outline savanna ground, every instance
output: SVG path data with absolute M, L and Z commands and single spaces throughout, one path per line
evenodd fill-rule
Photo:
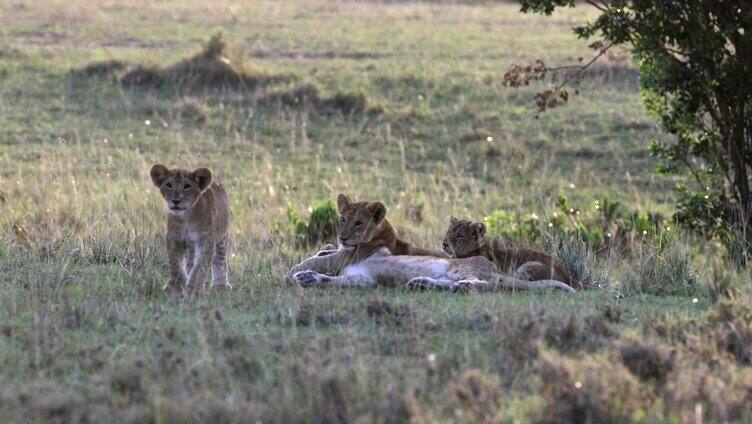
M 582 207 L 582 215 L 599 220 L 593 201 L 607 198 L 636 213 L 671 217 L 673 180 L 657 177 L 645 146 L 661 133 L 641 104 L 636 72 L 627 55 L 613 54 L 593 68 L 571 104 L 535 118 L 532 87 L 511 91 L 499 85 L 507 66 L 540 58 L 562 64 L 593 53 L 571 35 L 570 27 L 589 16 L 583 7 L 547 19 L 519 14 L 516 4 L 450 4 L 307 1 L 16 1 L 0 3 L 0 412 L 0 421 L 55 421 L 383 422 L 420 421 L 501 422 L 742 422 L 752 420 L 752 320 L 747 272 L 728 270 L 721 247 L 664 224 L 660 232 L 634 231 L 622 240 L 598 246 L 546 229 L 561 196 Z M 590 288 L 570 296 L 555 292 L 452 295 L 388 289 L 355 292 L 308 290 L 283 285 L 281 277 L 289 266 L 317 249 L 296 236 L 296 215 L 305 222 L 312 206 L 339 193 L 386 203 L 390 220 L 407 241 L 438 247 L 450 215 L 479 219 L 501 211 L 544 228 L 530 243 L 559 256 Z M 159 291 L 166 280 L 163 205 L 147 174 L 156 162 L 187 167 L 210 166 L 231 193 L 233 249 L 230 278 L 236 290 L 188 302 L 172 302 Z M 218 59 L 242 76 L 229 82 L 216 75 L 180 75 L 182 60 L 194 56 L 218 30 L 230 47 Z

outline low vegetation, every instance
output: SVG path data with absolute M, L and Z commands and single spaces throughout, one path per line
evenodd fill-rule
M 682 176 L 656 177 L 657 162 L 646 153 L 650 139 L 668 140 L 642 106 L 630 57 L 613 49 L 579 86 L 580 95 L 538 117 L 530 105 L 537 83 L 513 91 L 503 87 L 503 73 L 514 63 L 541 57 L 548 63 L 561 63 L 589 53 L 588 46 L 572 37 L 569 27 L 596 16 L 585 8 L 565 9 L 548 18 L 522 15 L 513 4 L 474 4 L 295 1 L 230 3 L 189 0 L 133 5 L 56 1 L 0 4 L 0 343 L 0 421 L 51 422 L 118 420 L 128 422 L 683 422 L 747 422 L 752 420 L 752 301 L 749 275 L 725 241 L 700 239 L 675 219 L 674 185 L 686 182 Z M 561 261 L 587 288 L 569 297 L 558 292 L 512 292 L 454 295 L 383 288 L 351 291 L 305 289 L 284 285 L 281 278 L 291 265 L 334 240 L 339 220 L 333 201 L 338 192 L 385 203 L 389 220 L 404 239 L 421 246 L 438 248 L 451 216 L 485 221 L 490 237 L 543 249 Z M 211 168 L 230 194 L 232 248 L 229 263 L 233 293 L 213 293 L 191 302 L 171 301 L 160 291 L 167 279 L 163 205 L 147 174 L 153 163 Z

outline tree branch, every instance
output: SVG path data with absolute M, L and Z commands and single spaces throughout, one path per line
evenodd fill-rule
M 603 48 L 589 61 L 583 65 L 579 67 L 575 73 L 567 74 L 564 79 L 560 84 L 556 86 L 555 90 L 558 91 L 566 85 L 572 80 L 576 78 L 578 79 L 584 71 L 592 65 L 601 57 L 612 47 L 614 46 L 614 42 L 612 42 Z

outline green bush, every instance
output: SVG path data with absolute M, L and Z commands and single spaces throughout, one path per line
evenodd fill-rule
M 311 244 L 334 243 L 339 227 L 339 216 L 337 208 L 331 200 L 324 200 L 316 203 L 307 209 L 311 212 L 307 222 L 301 219 L 290 203 L 287 206 L 286 214 L 290 225 L 292 234 L 294 234 L 298 242 L 302 244 Z
M 502 210 L 496 210 L 484 218 L 489 235 L 493 237 L 500 237 L 507 240 L 523 242 L 534 242 L 544 235 L 564 241 L 571 240 L 581 241 L 591 248 L 599 249 L 627 239 L 632 239 L 649 235 L 660 236 L 667 231 L 671 231 L 671 225 L 664 221 L 660 214 L 640 211 L 625 212 L 619 203 L 606 197 L 592 202 L 592 206 L 587 208 L 574 204 L 565 196 L 559 196 L 555 203 L 555 209 L 541 217 L 534 213 L 522 215 Z

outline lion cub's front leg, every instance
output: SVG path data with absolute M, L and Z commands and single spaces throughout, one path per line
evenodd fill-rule
M 206 277 L 209 271 L 215 251 L 215 243 L 212 237 L 202 237 L 194 246 L 194 264 L 192 269 L 190 270 L 186 285 L 186 291 L 190 294 L 202 295 L 204 291 L 206 283 Z
M 183 262 L 185 259 L 187 251 L 187 247 L 185 241 L 168 238 L 167 243 L 168 264 L 170 273 L 170 278 L 167 283 L 163 288 L 164 291 L 174 291 L 181 292 L 185 286 L 186 282 L 186 274 L 183 267 Z
M 367 274 L 359 273 L 348 273 L 345 270 L 345 275 L 337 276 L 331 276 L 313 271 L 308 270 L 296 272 L 292 277 L 293 280 L 302 286 L 307 287 L 315 286 L 318 287 L 358 287 L 363 288 L 372 287 L 376 285 L 374 278 Z

